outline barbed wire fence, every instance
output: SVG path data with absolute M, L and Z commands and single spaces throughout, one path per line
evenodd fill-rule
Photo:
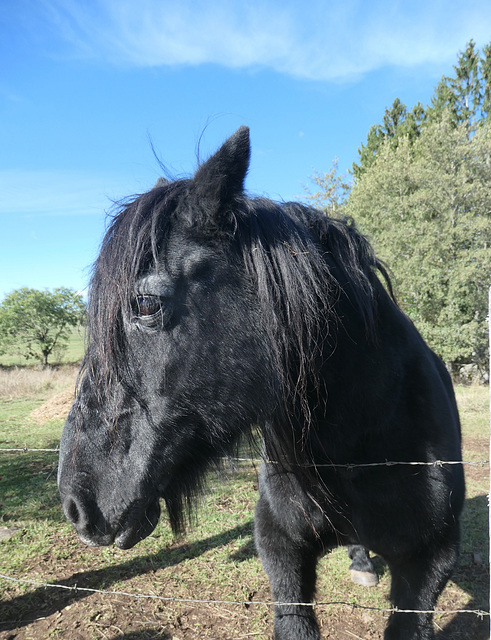
M 449 615 L 458 614 L 470 614 L 475 615 L 481 619 L 487 618 L 491 620 L 490 612 L 479 609 L 450 609 L 426 611 L 405 609 L 400 609 L 396 607 L 375 607 L 348 601 L 318 601 L 307 603 L 291 602 L 223 600 L 184 598 L 178 598 L 171 596 L 161 596 L 154 594 L 145 594 L 84 587 L 73 585 L 60 584 L 55 582 L 37 581 L 26 578 L 20 578 L 0 573 L 0 579 L 14 583 L 28 585 L 38 588 L 67 590 L 73 592 L 83 592 L 89 594 L 124 597 L 143 600 L 154 600 L 173 603 L 211 604 L 226 606 L 249 606 L 253 605 L 271 608 L 277 606 L 302 606 L 316 608 L 334 606 L 345 606 L 353 609 L 372 611 L 383 613 L 429 613 Z M 390 467 L 400 465 L 442 467 L 446 465 L 467 465 L 473 467 L 482 467 L 489 466 L 489 460 L 484 459 L 476 461 L 453 461 L 437 460 L 429 462 L 417 461 L 391 461 L 357 464 L 343 464 L 329 463 L 314 465 L 318 467 L 328 467 L 350 469 L 385 466 Z M 14 448 L 0 448 L 0 452 L 7 453 L 31 453 L 41 452 L 58 453 L 60 448 L 37 448 L 25 446 Z M 272 464 L 277 463 L 259 458 L 235 457 L 226 457 L 222 459 L 231 463 L 242 462 L 257 464 L 264 462 Z
M 142 594 L 129 592 L 99 589 L 59 584 L 51 582 L 42 582 L 21 578 L 17 578 L 0 573 L 0 578 L 16 583 L 29 585 L 39 588 L 47 588 L 62 589 L 77 592 L 87 592 L 85 593 L 128 597 L 136 599 L 161 601 L 175 603 L 206 604 L 248 606 L 255 605 L 269 607 L 282 607 L 301 606 L 309 608 L 314 608 L 332 606 L 345 606 L 355 609 L 372 611 L 384 613 L 405 613 L 412 614 L 416 613 L 431 614 L 473 614 L 482 619 L 491 616 L 489 612 L 477 609 L 414 610 L 408 609 L 400 609 L 396 607 L 387 607 L 387 608 L 363 605 L 356 602 L 342 601 L 296 602 L 286 602 L 243 600 L 222 600 L 187 598 L 180 598 L 169 596 L 161 596 L 154 594 Z

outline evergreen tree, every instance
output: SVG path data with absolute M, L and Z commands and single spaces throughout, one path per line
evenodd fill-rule
M 432 106 L 428 111 L 428 116 L 431 121 L 441 120 L 444 111 L 449 110 L 452 115 L 452 121 L 455 126 L 461 123 L 466 123 L 469 136 L 474 131 L 482 116 L 484 94 L 483 89 L 482 63 L 474 41 L 470 40 L 464 51 L 459 53 L 457 65 L 454 66 L 455 75 L 451 78 L 443 77 L 438 86 L 432 99 Z
M 370 128 L 366 144 L 361 146 L 358 150 L 360 158 L 360 164 L 353 163 L 352 168 L 352 172 L 355 178 L 360 178 L 363 174 L 373 163 L 377 153 L 382 144 L 389 140 L 393 146 L 397 146 L 401 138 L 408 137 L 412 143 L 420 134 L 422 125 L 425 119 L 425 111 L 423 105 L 419 102 L 408 112 L 407 107 L 396 97 L 390 109 L 386 108 L 383 119 L 383 125 L 374 125 Z
M 482 80 L 482 95 L 483 93 L 482 112 L 483 120 L 489 122 L 491 115 L 491 44 L 488 45 L 483 48 L 483 56 L 481 60 Z
M 361 144 L 361 146 L 358 150 L 360 160 L 358 164 L 354 162 L 352 166 L 352 172 L 355 179 L 361 178 L 363 174 L 374 162 L 378 151 L 384 140 L 384 134 L 380 125 L 372 125 L 369 131 L 366 144 Z
M 391 139 L 396 138 L 399 127 L 404 120 L 407 113 L 407 107 L 401 102 L 399 98 L 396 98 L 393 103 L 392 107 L 389 109 L 385 109 L 383 121 L 383 130 L 385 137 Z
M 422 127 L 426 117 L 425 110 L 421 102 L 418 102 L 411 111 L 407 113 L 405 119 L 399 126 L 397 130 L 397 140 L 400 138 L 408 138 L 411 143 L 412 143 L 418 138 L 421 133 Z
M 369 131 L 366 144 L 362 144 L 358 150 L 359 163 L 353 163 L 352 170 L 355 179 L 361 178 L 366 170 L 372 165 L 379 149 L 388 138 L 393 147 L 398 145 L 401 138 L 408 137 L 412 144 L 416 140 L 427 123 L 440 122 L 447 111 L 451 114 L 451 122 L 455 126 L 465 122 L 467 126 L 468 136 L 472 135 L 476 128 L 489 118 L 491 102 L 491 43 L 483 48 L 483 57 L 480 57 L 474 41 L 470 40 L 464 51 L 459 53 L 457 63 L 454 67 L 454 77 L 443 76 L 436 88 L 429 105 L 425 108 L 420 102 L 410 111 L 397 97 L 390 109 L 385 110 L 382 124 L 373 125 Z
M 429 105 L 426 110 L 426 115 L 428 122 L 438 122 L 442 120 L 443 115 L 446 111 L 452 115 L 452 120 L 453 124 L 457 124 L 457 118 L 455 117 L 456 109 L 456 97 L 452 90 L 452 80 L 448 77 L 443 76 L 436 88 Z
M 464 52 L 460 53 L 457 65 L 454 67 L 456 74 L 453 84 L 459 110 L 458 115 L 459 122 L 465 122 L 469 131 L 474 129 L 477 121 L 481 117 L 480 109 L 482 101 L 481 82 L 479 64 L 480 60 L 475 48 L 475 44 L 472 39 L 468 44 Z

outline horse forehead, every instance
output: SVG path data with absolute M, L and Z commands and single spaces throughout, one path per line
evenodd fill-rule
M 164 253 L 160 257 L 158 272 L 160 277 L 171 276 L 190 275 L 199 266 L 206 263 L 211 263 L 222 264 L 223 260 L 223 253 L 219 248 L 210 246 L 197 240 L 192 240 L 178 235 L 170 238 Z

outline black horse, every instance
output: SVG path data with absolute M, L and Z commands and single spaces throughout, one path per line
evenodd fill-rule
M 58 483 L 64 510 L 85 544 L 131 547 L 154 530 L 160 514 L 159 499 L 165 502 L 173 529 L 179 532 L 209 467 L 231 452 L 240 438 L 254 425 L 261 427 L 264 455 L 255 523 L 255 541 L 275 599 L 275 639 L 313 640 L 320 634 L 311 603 L 314 596 L 317 558 L 335 545 L 360 545 L 384 557 L 392 574 L 391 600 L 397 609 L 421 611 L 416 613 L 392 612 L 384 637 L 391 640 L 424 640 L 434 637 L 431 612 L 454 567 L 458 553 L 460 513 L 464 497 L 463 467 L 436 462 L 460 460 L 460 427 L 451 382 L 444 367 L 394 301 L 385 269 L 352 222 L 333 219 L 300 204 L 248 198 L 242 189 L 250 158 L 249 130 L 242 126 L 190 179 L 168 182 L 162 180 L 151 190 L 123 206 L 110 225 L 93 269 L 88 308 L 88 341 L 77 394 L 62 434 Z M 386 461 L 426 463 L 386 465 Z

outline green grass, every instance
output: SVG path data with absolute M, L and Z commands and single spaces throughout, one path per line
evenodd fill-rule
M 81 361 L 84 351 L 84 328 L 75 328 L 72 332 L 68 342 L 66 351 L 62 354 L 61 363 L 76 363 Z
M 150 536 L 133 549 L 125 552 L 113 547 L 95 549 L 82 546 L 64 517 L 57 497 L 56 478 L 57 454 L 36 452 L 0 453 L 0 526 L 17 530 L 13 537 L 0 543 L 0 572 L 33 580 L 75 583 L 88 587 L 188 598 L 235 601 L 270 601 L 269 585 L 254 550 L 252 525 L 257 491 L 257 468 L 242 461 L 236 470 L 227 471 L 226 478 L 210 475 L 207 492 L 199 508 L 197 522 L 181 540 L 174 540 L 165 516 Z M 467 468 L 467 499 L 463 519 L 462 557 L 454 579 L 446 589 L 439 603 L 439 609 L 487 608 L 488 513 L 486 496 L 489 485 L 489 466 Z M 229 606 L 227 622 L 223 621 L 223 606 L 208 605 L 206 619 L 189 604 L 147 601 L 127 605 L 127 610 L 139 606 L 140 619 L 150 620 L 160 629 L 179 620 L 198 637 L 241 637 L 238 630 L 246 628 L 253 638 L 267 638 L 271 627 L 271 611 L 268 607 L 252 606 L 246 610 Z M 387 607 L 390 577 L 383 563 L 379 562 L 380 586 L 369 591 L 350 582 L 348 567 L 350 562 L 344 549 L 337 549 L 321 560 L 319 568 L 318 600 L 351 602 L 379 608 Z M 19 446 L 52 448 L 57 445 L 62 427 L 61 419 L 42 425 L 33 424 L 28 415 L 50 394 L 46 391 L 34 397 L 0 401 L 0 447 Z M 464 440 L 464 459 L 482 460 L 488 457 L 489 416 L 487 411 L 488 389 L 481 387 L 459 387 L 457 391 L 462 417 Z M 83 637 L 98 637 L 97 624 L 112 624 L 126 632 L 134 629 L 121 600 L 101 603 L 95 596 L 80 601 L 73 596 L 71 615 L 77 616 Z M 43 611 L 44 591 L 0 579 L 0 588 L 13 603 L 7 614 L 24 617 L 39 609 L 38 617 L 50 617 Z M 334 615 L 332 608 L 319 608 L 318 614 L 324 629 L 329 629 Z M 369 628 L 384 624 L 371 612 L 358 620 Z M 58 632 L 57 622 L 49 633 Z M 484 565 L 475 565 L 480 556 Z M 341 606 L 339 616 L 347 616 Z M 51 599 L 63 598 L 56 593 Z M 174 637 L 182 638 L 177 629 Z M 209 630 L 207 624 L 218 625 Z
M 42 404 L 43 398 L 17 398 L 13 399 L 0 401 L 0 442 L 5 443 L 9 443 L 18 442 L 26 437 L 30 440 L 32 440 L 30 429 L 27 429 L 26 417 L 29 413 Z

